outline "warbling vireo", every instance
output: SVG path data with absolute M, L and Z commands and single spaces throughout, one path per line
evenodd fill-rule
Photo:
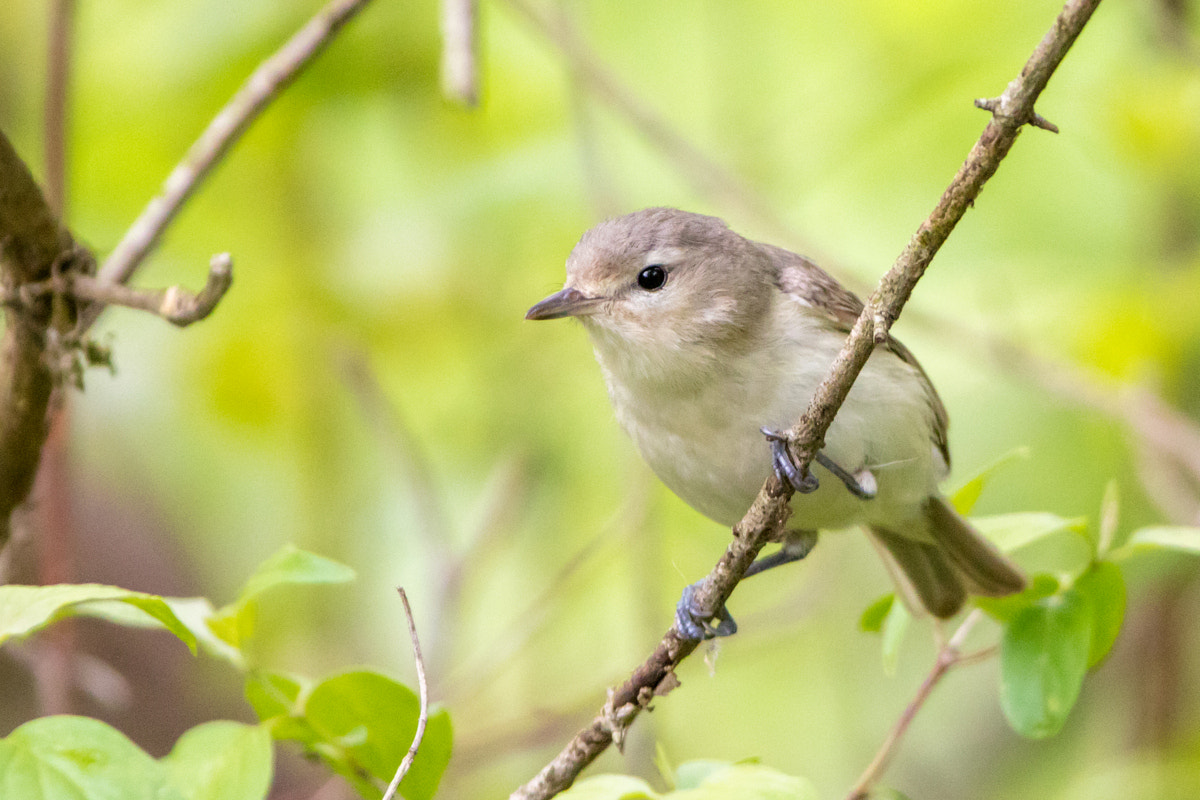
M 862 524 L 880 544 L 929 612 L 945 618 L 959 611 L 967 594 L 1004 595 L 1023 589 L 1024 576 L 950 507 L 937 489 L 949 466 L 946 411 L 930 381 L 910 351 L 893 338 L 875 349 L 828 431 L 812 475 L 798 475 L 783 444 L 771 431 L 790 427 L 806 407 L 863 308 L 861 301 L 813 263 L 782 248 L 750 241 L 730 230 L 720 219 L 668 208 L 650 208 L 600 223 L 585 233 L 568 258 L 566 286 L 529 309 L 526 319 L 578 318 L 590 335 L 618 420 L 655 473 L 683 500 L 715 521 L 732 526 L 746 512 L 773 467 L 796 487 L 789 530 L 780 553 L 758 559 L 751 572 L 803 557 L 815 541 L 815 531 Z M 689 609 L 687 592 L 678 615 L 681 631 L 696 637 L 733 632 L 732 620 L 724 610 L 715 629 Z

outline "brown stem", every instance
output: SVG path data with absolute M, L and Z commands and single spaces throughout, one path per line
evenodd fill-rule
M 165 181 L 162 192 L 150 202 L 101 266 L 97 278 L 108 283 L 125 283 L 157 243 L 161 235 L 202 181 L 259 115 L 329 43 L 339 31 L 369 0 L 332 0 L 285 44 L 254 71 L 231 100 L 216 116 Z M 80 331 L 86 330 L 95 320 L 104 306 L 93 305 L 83 312 Z
M 976 609 L 964 619 L 949 641 L 940 646 L 933 668 L 923 681 L 912 701 L 908 704 L 873 759 L 847 796 L 847 800 L 865 800 L 870 790 L 885 772 L 901 741 L 916 715 L 928 699 L 935 687 L 952 668 L 972 664 L 994 655 L 997 650 L 990 648 L 974 653 L 962 654 L 961 647 L 967 635 L 980 619 L 983 613 Z

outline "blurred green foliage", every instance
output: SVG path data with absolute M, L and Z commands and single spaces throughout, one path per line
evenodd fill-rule
M 211 253 L 233 253 L 235 286 L 211 319 L 182 333 L 137 312 L 107 311 L 97 332 L 112 339 L 118 374 L 93 372 L 72 413 L 78 577 L 161 594 L 232 596 L 249 570 L 288 541 L 351 565 L 361 576 L 350 590 L 260 601 L 260 660 L 319 674 L 363 662 L 410 669 L 395 584 L 409 590 L 436 693 L 455 718 L 455 753 L 442 784 L 446 797 L 499 796 L 526 779 L 602 704 L 604 687 L 621 679 L 667 628 L 679 589 L 708 571 L 728 535 L 661 489 L 617 430 L 583 331 L 572 325 L 523 325 L 523 310 L 561 284 L 563 260 L 580 233 L 603 215 L 661 203 L 725 216 L 736 230 L 806 252 L 847 282 L 868 287 L 890 264 L 943 189 L 986 120 L 970 101 L 1003 91 L 1061 6 L 1050 0 L 991 3 L 774 0 L 642 3 L 590 0 L 551 3 L 633 94 L 741 182 L 788 230 L 719 192 L 658 147 L 573 72 L 562 52 L 503 1 L 481 6 L 482 105 L 466 111 L 439 96 L 436 4 L 375 2 L 253 128 L 185 210 L 135 283 L 200 285 Z M 1145 386 L 1194 419 L 1200 410 L 1200 13 L 1190 3 L 1103 3 L 1038 106 L 1063 132 L 1027 131 L 924 278 L 896 332 L 918 353 L 949 406 L 957 475 L 967 475 L 1021 444 L 1031 455 L 992 481 L 974 513 L 1049 512 L 1065 519 L 1092 514 L 1112 477 L 1124 488 L 1123 529 L 1181 519 L 1195 486 L 1179 486 L 1121 421 L 1047 390 L 1044 381 L 989 355 L 990 335 L 1124 384 Z M 884 679 L 875 641 L 854 629 L 861 611 L 890 584 L 862 536 L 828 536 L 805 564 L 743 586 L 731 604 L 743 633 L 721 645 L 713 676 L 698 657 L 679 672 L 684 686 L 636 723 L 623 758 L 609 753 L 597 768 L 657 778 L 651 762 L 656 739 L 677 759 L 757 757 L 835 797 L 853 782 L 927 670 L 931 649 L 907 647 Z M 1008 732 L 995 699 L 996 664 L 955 672 L 925 708 L 886 782 L 925 798 L 1084 797 L 1098 770 L 1120 773 L 1125 797 L 1160 797 L 1165 774 L 1196 782 L 1200 765 L 1196 578 L 1175 560 L 1148 559 L 1130 573 L 1128 626 L 1056 739 L 1029 745 Z M 79 4 L 71 102 L 69 220 L 77 235 L 104 254 L 247 73 L 312 13 L 318 4 L 116 0 Z M 0 3 L 0 125 L 40 176 L 46 12 L 42 2 Z M 182 674 L 179 693 L 212 691 Z M 1037 550 L 1030 560 L 1073 557 Z M 3 716 L 4 734 L 24 720 Z

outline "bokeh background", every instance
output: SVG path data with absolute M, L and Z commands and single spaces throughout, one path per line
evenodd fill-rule
M 736 230 L 807 253 L 861 292 L 884 272 L 933 205 L 987 120 L 972 99 L 1000 94 L 1061 8 L 1054 0 L 669 2 L 488 0 L 479 11 L 480 106 L 469 110 L 441 95 L 437 4 L 376 1 L 259 121 L 187 207 L 134 283 L 199 287 L 213 252 L 232 252 L 236 283 L 212 318 L 183 332 L 139 312 L 108 310 L 96 333 L 114 348 L 116 372 L 89 371 L 85 392 L 71 397 L 66 493 L 42 489 L 40 506 L 69 510 L 71 535 L 57 557 L 75 579 L 226 602 L 255 565 L 289 541 L 356 568 L 354 585 L 295 590 L 263 604 L 258 663 L 314 676 L 365 663 L 413 680 L 397 585 L 405 585 L 416 611 L 437 699 L 451 711 L 457 738 L 442 797 L 503 797 L 557 751 L 667 629 L 680 588 L 708 572 L 729 535 L 663 490 L 617 428 L 584 333 L 575 323 L 524 323 L 525 308 L 561 285 L 564 259 L 581 232 L 604 216 L 661 203 L 724 216 Z M 1114 0 L 1101 6 L 1038 106 L 1063 132 L 1027 130 L 924 278 L 896 332 L 921 358 L 950 408 L 955 485 L 1017 446 L 1030 451 L 989 483 L 976 513 L 1043 510 L 1095 520 L 1108 481 L 1119 484 L 1123 528 L 1160 521 L 1197 523 L 1200 485 L 1172 450 L 1200 419 L 1200 15 L 1189 0 Z M 593 770 L 653 775 L 656 745 L 672 760 L 753 758 L 814 781 L 822 797 L 843 797 L 929 669 L 934 646 L 925 623 L 886 674 L 876 638 L 857 630 L 860 611 L 890 587 L 864 537 L 828 535 L 808 562 L 741 586 L 731 605 L 743 631 L 679 671 L 683 687 L 637 721 L 623 757 L 609 752 Z M 1194 562 L 1162 558 L 1133 569 L 1128 627 L 1058 738 L 1028 743 L 1008 730 L 999 711 L 995 662 L 953 673 L 921 713 L 885 782 L 916 798 L 1193 798 L 1200 792 L 1200 587 Z M 68 219 L 77 236 L 105 254 L 244 77 L 319 7 L 312 2 L 78 2 L 70 108 Z M 192 723 L 219 716 L 250 719 L 236 674 L 155 633 L 129 633 L 98 623 L 77 625 L 72 644 L 87 680 L 68 694 L 69 709 L 105 717 L 158 756 Z M 41 177 L 47 21 L 43 2 L 0 3 L 0 125 Z M 43 711 L 37 677 L 47 641 L 0 652 L 0 734 Z M 294 755 L 282 756 L 277 797 L 311 797 L 326 777 Z

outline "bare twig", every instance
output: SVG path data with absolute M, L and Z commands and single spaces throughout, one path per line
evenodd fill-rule
M 479 97 L 479 81 L 477 57 L 477 0 L 441 0 L 441 28 L 443 39 L 441 66 L 441 79 L 443 92 L 450 98 L 470 107 L 477 105 Z
M 316 56 L 320 54 L 338 32 L 370 0 L 333 0 L 274 54 L 259 65 L 230 101 L 216 116 L 165 181 L 161 193 L 150 202 L 101 266 L 98 280 L 109 283 L 125 283 L 157 243 L 163 232 L 201 182 L 269 103 L 281 93 Z M 89 328 L 104 307 L 95 305 L 84 310 L 81 322 L 81 331 Z
M 428 688 L 420 645 L 410 604 L 403 588 L 398 586 L 398 592 L 403 603 L 414 653 L 414 660 L 419 687 L 420 709 L 415 734 L 408 751 L 399 766 L 392 780 L 383 796 L 382 800 L 392 800 L 401 782 L 411 767 L 423 739 L 428 719 Z
M 105 281 L 86 274 L 69 271 L 53 275 L 44 281 L 23 285 L 18 292 L 0 292 L 0 303 L 31 305 L 47 295 L 61 295 L 106 306 L 117 305 L 147 311 L 181 327 L 203 319 L 211 313 L 230 288 L 232 281 L 232 262 L 228 252 L 213 256 L 206 284 L 197 295 L 179 286 L 174 286 L 160 290 L 139 289 Z
M 1005 91 L 1004 113 L 993 116 L 934 210 L 868 300 L 847 341 L 798 424 L 789 432 L 794 456 L 801 469 L 813 459 L 836 412 L 873 349 L 876 319 L 889 326 L 898 316 L 916 284 L 938 250 L 1013 145 L 1023 125 L 1031 120 L 1035 101 L 1100 0 L 1070 0 L 1021 72 Z M 734 538 L 713 571 L 698 586 L 694 596 L 697 607 L 715 612 L 723 606 L 754 557 L 781 528 L 789 513 L 790 489 L 772 475 L 745 516 L 733 529 Z M 536 777 L 512 794 L 513 800 L 548 798 L 569 786 L 583 769 L 612 742 L 609 718 L 602 714 L 572 740 Z M 676 665 L 695 649 L 696 642 L 684 639 L 673 625 L 649 659 L 613 695 L 608 705 L 620 709 L 632 704 L 634 717 L 647 691 L 668 687 Z
M 953 667 L 973 664 L 991 657 L 997 652 L 995 648 L 988 648 L 976 652 L 964 654 L 960 651 L 967 636 L 982 617 L 982 612 L 976 608 L 963 621 L 949 640 L 940 646 L 932 669 L 886 738 L 881 747 L 849 793 L 846 800 L 865 800 L 870 790 L 884 773 L 915 716 L 927 700 L 936 686 Z

